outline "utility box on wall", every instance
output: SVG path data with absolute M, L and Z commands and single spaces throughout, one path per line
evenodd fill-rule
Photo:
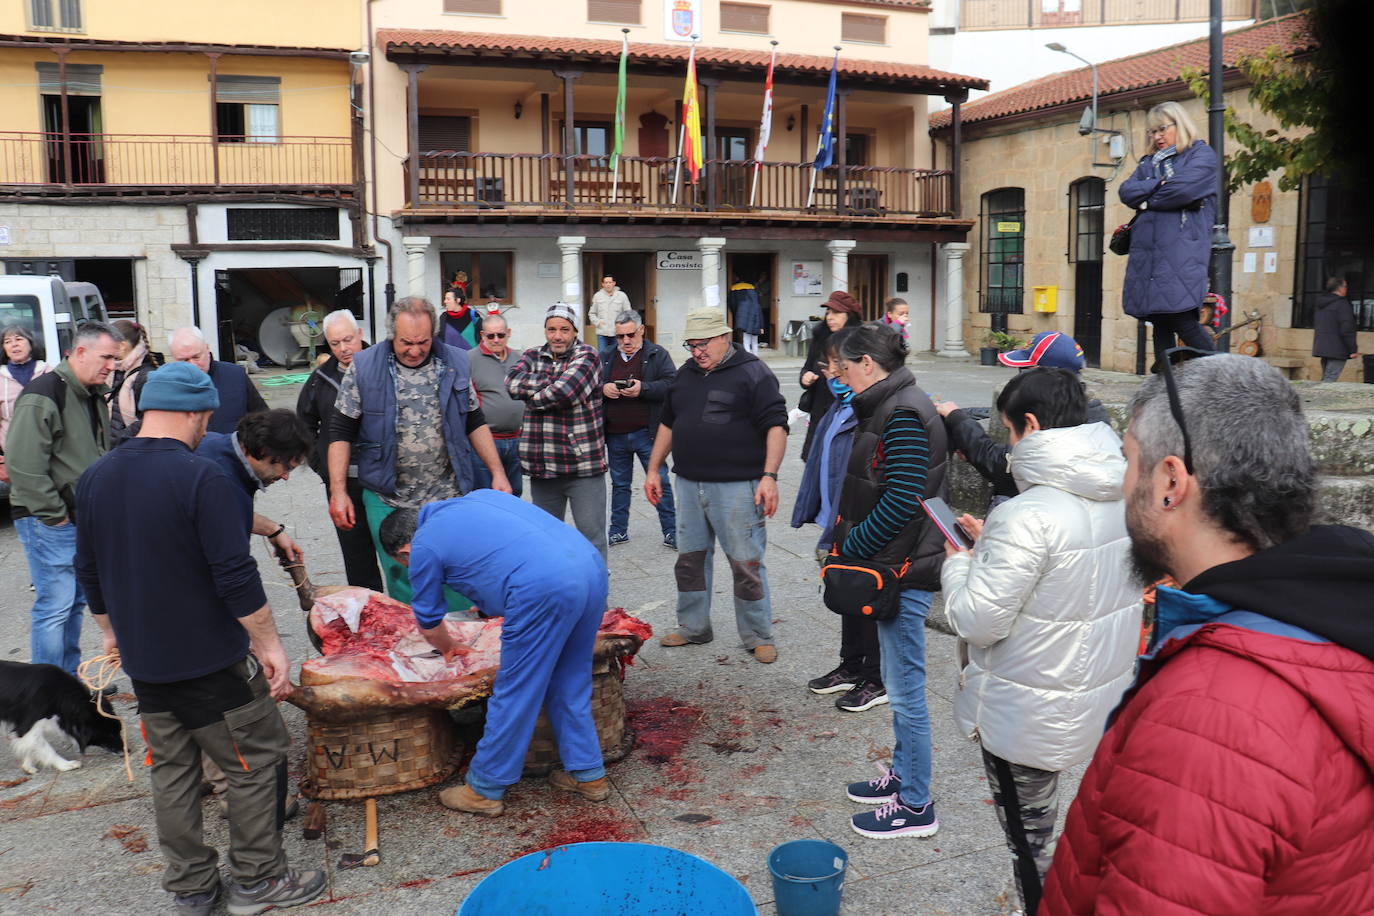
M 1058 286 L 1033 286 L 1033 310 L 1038 313 L 1057 313 L 1057 300 Z

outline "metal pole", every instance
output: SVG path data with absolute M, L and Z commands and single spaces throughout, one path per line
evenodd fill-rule
M 1229 213 L 1229 195 L 1224 164 L 1218 169 L 1217 208 L 1211 246 L 1210 279 L 1210 290 L 1225 299 L 1230 308 L 1228 314 L 1220 318 L 1218 330 L 1223 332 L 1215 344 L 1219 351 L 1226 352 L 1231 348 L 1228 331 L 1236 307 L 1232 295 L 1232 277 L 1234 246 L 1228 235 Z M 1210 0 L 1209 125 L 1209 140 L 1220 163 L 1224 161 L 1225 143 L 1225 104 L 1223 83 L 1224 53 L 1222 24 L 1223 0 Z

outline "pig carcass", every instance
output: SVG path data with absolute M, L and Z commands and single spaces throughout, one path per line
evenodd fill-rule
M 367 589 L 348 587 L 318 598 L 309 613 L 309 624 L 318 638 L 323 656 L 306 661 L 301 667 L 300 684 L 287 699 L 322 721 L 347 722 L 373 718 L 387 710 L 421 707 L 456 709 L 490 694 L 500 659 L 501 619 L 444 622 L 450 634 L 467 652 L 448 663 L 423 638 L 409 606 Z M 593 652 L 594 659 L 623 661 L 632 657 L 653 632 L 648 624 L 616 608 L 605 613 Z

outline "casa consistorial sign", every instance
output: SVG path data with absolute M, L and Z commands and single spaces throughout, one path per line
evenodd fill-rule
M 669 250 L 669 251 L 656 251 L 656 266 L 658 270 L 698 270 L 702 269 L 701 252 L 697 250 Z

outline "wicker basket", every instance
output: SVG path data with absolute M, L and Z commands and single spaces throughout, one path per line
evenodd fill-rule
M 606 660 L 595 662 L 592 681 L 591 708 L 604 760 L 608 763 L 620 760 L 628 753 L 632 738 L 625 725 L 625 709 L 623 689 L 618 673 L 610 670 Z M 524 776 L 543 776 L 560 765 L 557 741 L 551 725 L 542 710 L 537 721 L 524 763 Z
M 404 712 L 389 712 L 380 718 L 350 723 L 327 723 L 308 718 L 306 776 L 300 780 L 300 790 L 306 797 L 329 800 L 366 798 L 403 792 L 435 785 L 453 774 L 457 766 L 454 726 L 443 710 L 417 709 Z

